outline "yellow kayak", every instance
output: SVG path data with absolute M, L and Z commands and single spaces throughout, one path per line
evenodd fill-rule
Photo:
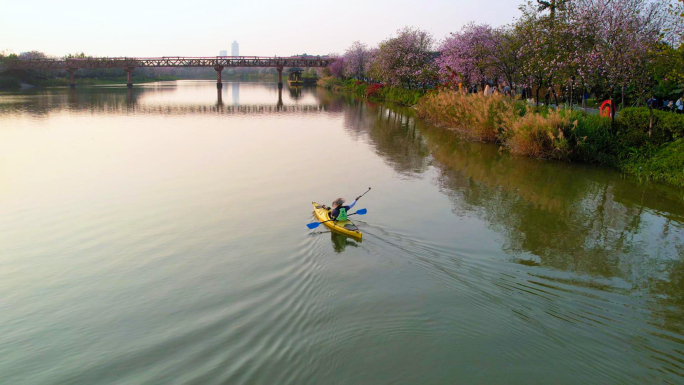
M 350 237 L 361 242 L 362 238 L 362 234 L 353 222 L 349 220 L 343 221 L 330 221 L 329 212 L 330 214 L 330 208 L 324 205 L 321 205 L 315 202 L 312 202 L 314 207 L 314 214 L 319 222 L 329 221 L 322 224 L 336 232 Z

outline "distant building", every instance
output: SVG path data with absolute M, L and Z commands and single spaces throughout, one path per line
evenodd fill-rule
M 232 47 L 231 54 L 233 56 L 239 56 L 239 45 L 237 41 L 235 41 L 232 43 Z
M 220 56 L 227 56 L 227 52 L 229 51 L 225 50 L 221 50 L 220 53 L 219 57 Z

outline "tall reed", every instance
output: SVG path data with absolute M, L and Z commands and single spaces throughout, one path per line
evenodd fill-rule
M 542 114 L 536 113 L 523 102 L 514 100 L 502 95 L 464 94 L 452 91 L 432 92 L 422 98 L 418 105 L 418 115 L 428 120 L 457 131 L 467 139 L 501 143 L 513 153 L 541 158 L 567 159 L 572 149 L 566 137 L 569 132 L 573 130 L 573 125 L 564 111 L 549 111 Z
M 511 153 L 530 156 L 538 158 L 559 159 L 565 160 L 569 159 L 572 150 L 567 138 L 565 132 L 571 132 L 574 127 L 569 118 L 564 113 L 556 111 L 550 111 L 545 115 L 533 113 L 529 113 L 517 119 L 511 121 L 509 125 L 505 130 L 505 139 L 504 143 Z

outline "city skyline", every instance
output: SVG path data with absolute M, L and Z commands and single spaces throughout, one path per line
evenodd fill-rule
M 231 56 L 239 56 L 239 45 L 237 41 L 235 39 L 231 45 Z

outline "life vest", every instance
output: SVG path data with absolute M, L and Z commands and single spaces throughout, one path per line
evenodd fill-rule
M 340 207 L 339 209 L 339 213 L 336 219 L 336 221 L 345 221 L 348 219 L 346 210 L 344 207 Z

